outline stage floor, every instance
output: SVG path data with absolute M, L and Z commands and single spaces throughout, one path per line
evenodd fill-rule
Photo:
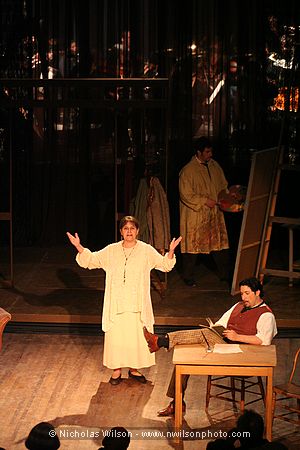
M 174 420 L 170 417 L 157 417 L 157 411 L 167 405 L 170 399 L 165 395 L 173 368 L 172 360 L 173 352 L 162 350 L 156 353 L 156 365 L 141 370 L 147 379 L 147 384 L 140 384 L 128 378 L 127 369 L 123 369 L 122 375 L 123 381 L 119 386 L 113 386 L 108 382 L 112 372 L 102 365 L 103 349 L 103 336 L 83 336 L 7 333 L 4 337 L 2 350 L 0 354 L 0 375 L 1 385 L 0 408 L 0 445 L 7 449 L 16 450 L 24 449 L 24 441 L 32 427 L 43 420 L 54 424 L 61 441 L 61 449 L 97 450 L 101 445 L 103 435 L 101 431 L 116 426 L 123 426 L 132 433 L 130 450 L 205 450 L 208 442 L 219 437 L 224 438 L 226 432 L 233 428 L 240 413 L 238 404 L 234 407 L 232 403 L 212 398 L 208 410 L 205 410 L 206 376 L 191 376 L 187 388 L 185 398 L 187 409 L 183 422 L 184 438 L 178 445 L 172 438 L 174 430 Z M 274 384 L 280 384 L 286 381 L 292 366 L 293 357 L 300 344 L 300 339 L 274 339 L 277 351 L 277 365 L 274 371 Z M 299 427 L 275 418 L 273 426 L 273 440 L 279 440 L 286 445 L 289 450 L 298 450 L 300 443 Z M 256 395 L 248 393 L 246 397 L 246 409 L 253 409 L 264 416 L 263 402 L 247 403 L 257 399 Z
M 116 388 L 107 383 L 112 371 L 102 366 L 103 338 L 101 334 L 101 315 L 104 287 L 104 272 L 100 270 L 88 271 L 77 266 L 72 248 L 24 248 L 15 250 L 14 288 L 0 288 L 0 305 L 13 315 L 5 330 L 0 358 L 0 376 L 2 387 L 0 425 L 2 432 L 0 445 L 15 449 L 24 448 L 24 440 L 32 426 L 42 420 L 50 421 L 56 428 L 81 431 L 121 425 L 131 429 L 166 432 L 172 430 L 174 423 L 172 418 L 158 418 L 156 412 L 170 401 L 165 394 L 172 370 L 172 352 L 161 351 L 157 353 L 156 365 L 143 371 L 148 381 L 146 385 L 134 384 L 124 369 L 123 374 L 124 381 Z M 156 330 L 163 333 L 174 327 L 187 327 L 196 326 L 208 316 L 216 319 L 239 298 L 230 296 L 228 284 L 219 281 L 214 271 L 201 263 L 197 268 L 197 279 L 199 287 L 189 288 L 182 282 L 179 264 L 167 277 L 167 289 L 162 297 L 154 286 L 152 293 Z M 278 364 L 275 370 L 274 383 L 281 383 L 287 379 L 295 352 L 299 346 L 300 315 L 299 311 L 300 287 L 297 282 L 289 289 L 287 279 L 270 278 L 265 285 L 266 299 L 274 311 L 280 332 L 274 341 L 277 348 Z M 184 430 L 200 431 L 206 433 L 221 430 L 228 430 L 234 426 L 238 413 L 228 402 L 212 401 L 208 412 L 204 412 L 206 377 L 191 377 L 186 394 L 188 409 L 184 419 Z M 195 448 L 195 441 L 189 440 L 176 444 L 167 438 L 143 440 L 136 437 L 129 446 L 137 450 L 178 448 L 187 450 Z M 273 429 L 274 439 L 279 439 L 293 450 L 299 449 L 299 431 L 297 427 L 275 419 Z M 100 448 L 101 438 L 80 441 L 80 449 Z M 204 438 L 196 443 L 198 449 L 205 449 L 209 439 Z M 62 444 L 64 448 L 74 448 L 74 441 L 65 439 Z M 259 402 L 250 407 L 263 414 L 263 403 Z
M 104 291 L 105 275 L 102 270 L 86 270 L 79 267 L 75 260 L 75 253 L 71 247 L 38 248 L 34 247 L 14 249 L 14 288 L 0 288 L 0 306 L 10 312 L 12 316 L 12 320 L 9 325 L 31 323 L 42 324 L 76 324 L 100 326 Z M 153 279 L 151 293 L 156 327 L 183 327 L 196 326 L 208 316 L 216 319 L 235 302 L 239 299 L 239 296 L 231 296 L 229 284 L 219 280 L 214 270 L 203 263 L 197 264 L 197 277 L 198 287 L 187 287 L 182 280 L 180 273 L 180 259 L 178 263 L 170 274 L 160 276 L 166 288 L 162 294 L 159 291 L 159 285 L 155 280 L 157 273 Z M 295 280 L 293 287 L 288 287 L 288 278 L 280 278 L 270 277 L 265 283 L 265 299 L 274 312 L 277 320 L 278 328 L 283 331 L 288 330 L 292 333 L 296 333 L 300 328 L 300 280 Z M 2 266 L 0 272 L 6 267 Z

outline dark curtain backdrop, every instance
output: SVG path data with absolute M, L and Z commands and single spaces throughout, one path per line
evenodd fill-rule
M 12 144 L 14 165 L 13 179 L 15 245 L 41 244 L 46 245 L 65 243 L 65 230 L 78 231 L 89 245 L 104 245 L 114 239 L 115 203 L 114 181 L 115 173 L 114 158 L 116 135 L 122 151 L 132 150 L 133 174 L 141 175 L 145 168 L 145 141 L 156 164 L 155 172 L 160 176 L 164 172 L 157 167 L 167 157 L 164 136 L 168 137 L 168 170 L 166 182 L 174 232 L 178 231 L 178 172 L 191 156 L 193 139 L 201 135 L 210 136 L 214 144 L 215 156 L 223 165 L 230 183 L 246 183 L 250 165 L 250 150 L 277 145 L 280 139 L 298 152 L 299 134 L 298 109 L 290 110 L 292 100 L 298 104 L 297 89 L 299 85 L 299 48 L 300 2 L 296 0 L 277 0 L 219 1 L 189 0 L 182 2 L 166 0 L 30 0 L 0 2 L 1 23 L 0 38 L 0 78 L 69 78 L 71 87 L 73 78 L 154 78 L 165 77 L 169 79 L 169 123 L 164 122 L 162 111 L 129 111 L 121 113 L 100 108 L 15 109 L 12 113 L 1 107 L 2 150 L 0 156 L 0 170 L 4 173 L 7 148 Z M 275 108 L 274 103 L 281 91 L 284 99 Z M 147 90 L 145 96 L 156 96 L 155 91 Z M 13 95 L 2 89 L 1 97 Z M 106 91 L 107 97 L 121 94 Z M 4 209 L 5 199 L 4 194 L 0 201 Z M 86 91 L 79 94 L 84 99 Z

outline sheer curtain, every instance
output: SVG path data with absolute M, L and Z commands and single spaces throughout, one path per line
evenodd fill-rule
M 117 111 L 104 107 L 80 107 L 75 104 L 65 106 L 24 108 L 23 113 L 16 105 L 13 116 L 14 188 L 15 232 L 18 243 L 63 243 L 65 228 L 78 229 L 87 240 L 98 245 L 111 241 L 114 237 L 109 229 L 114 226 L 114 183 L 116 159 L 125 152 L 133 162 L 133 178 L 143 173 L 145 161 L 150 154 L 158 175 L 164 172 L 166 161 L 165 136 L 168 141 L 168 194 L 171 207 L 176 211 L 178 171 L 190 157 L 192 140 L 197 136 L 206 135 L 212 138 L 217 158 L 231 171 L 248 172 L 250 149 L 276 145 L 280 139 L 293 140 L 296 156 L 299 139 L 298 99 L 299 69 L 299 1 L 283 1 L 193 0 L 182 2 L 154 0 L 26 0 L 2 2 L 0 39 L 1 51 L 0 78 L 67 79 L 69 84 L 55 93 L 58 99 L 97 99 L 98 89 L 80 92 L 72 87 L 72 80 L 80 78 L 169 78 L 169 120 L 165 120 L 163 110 L 133 109 Z M 4 128 L 5 146 L 9 146 L 9 111 L 2 107 L 0 128 Z M 103 94 L 108 99 L 125 95 L 129 96 L 131 91 L 107 90 Z M 145 88 L 144 99 L 157 97 L 157 91 Z M 1 96 L 15 100 L 14 92 L 2 90 Z M 39 90 L 40 100 L 47 94 Z

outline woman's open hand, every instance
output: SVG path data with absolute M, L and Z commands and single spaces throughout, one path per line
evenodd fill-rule
M 77 249 L 80 254 L 84 249 L 81 244 L 80 241 L 79 235 L 76 232 L 75 235 L 73 235 L 70 233 L 68 232 L 66 233 L 72 245 Z
M 180 237 L 176 238 L 178 239 L 175 238 L 174 237 L 170 243 L 169 250 L 170 251 L 174 252 L 175 249 L 181 241 L 182 239 L 181 235 Z

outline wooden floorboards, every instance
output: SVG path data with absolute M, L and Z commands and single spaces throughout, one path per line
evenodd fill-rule
M 3 347 L 0 357 L 0 445 L 9 450 L 24 449 L 24 440 L 32 427 L 40 421 L 48 421 L 66 435 L 78 432 L 84 433 L 87 438 L 82 440 L 61 439 L 61 449 L 97 449 L 101 446 L 102 436 L 100 429 L 108 429 L 117 425 L 127 427 L 133 434 L 130 449 L 205 449 L 208 440 L 185 440 L 180 444 L 176 444 L 170 439 L 163 437 L 154 440 L 140 437 L 143 431 L 162 433 L 172 431 L 173 419 L 158 418 L 155 412 L 169 402 L 165 394 L 172 371 L 172 352 L 161 350 L 156 355 L 156 365 L 143 371 L 148 380 L 147 385 L 142 385 L 128 378 L 127 371 L 123 370 L 123 382 L 117 386 L 111 386 L 108 382 L 111 372 L 102 365 L 103 340 L 102 336 L 90 336 L 22 334 L 4 333 Z M 204 402 L 206 379 L 195 376 L 190 379 L 186 395 L 187 411 L 184 422 L 184 429 L 189 432 L 213 433 L 230 429 L 235 424 L 236 414 L 230 403 L 212 399 L 208 413 L 204 410 Z M 278 357 L 278 365 L 275 371 L 275 384 L 285 381 L 291 365 L 293 356 L 300 343 L 299 339 L 275 339 Z M 290 449 L 300 448 L 299 427 L 275 420 L 273 430 L 274 438 L 286 443 Z M 263 414 L 263 404 L 259 402 L 250 406 Z
M 0 290 L 0 306 L 12 313 L 12 321 L 7 325 L 0 357 L 0 445 L 9 450 L 24 449 L 24 440 L 33 425 L 41 421 L 50 421 L 61 431 L 97 431 L 119 425 L 135 432 L 129 448 L 139 450 L 176 448 L 185 450 L 206 448 L 207 440 L 184 440 L 179 446 L 165 437 L 167 431 L 172 431 L 173 419 L 158 418 L 155 412 L 170 401 L 165 394 L 172 371 L 172 352 L 158 351 L 156 365 L 143 371 L 149 382 L 145 385 L 137 384 L 123 372 L 124 381 L 117 387 L 109 385 L 110 371 L 102 366 L 103 338 L 100 334 L 102 305 L 104 284 L 104 277 L 102 271 L 87 271 L 77 267 L 73 250 L 66 246 L 61 248 L 37 249 L 33 248 L 15 249 L 15 283 L 13 288 Z M 168 276 L 167 291 L 162 298 L 154 288 L 151 292 L 156 326 L 163 328 L 175 326 L 196 326 L 207 316 L 217 318 L 237 300 L 229 294 L 228 284 L 219 281 L 215 273 L 201 263 L 198 267 L 197 278 L 198 288 L 187 288 L 182 281 L 179 264 Z M 275 314 L 280 333 L 284 338 L 275 340 L 278 350 L 278 365 L 275 372 L 275 383 L 286 381 L 294 353 L 300 344 L 299 334 L 300 324 L 300 286 L 297 281 L 292 288 L 288 288 L 286 280 L 272 278 L 265 284 L 266 298 Z M 237 417 L 230 403 L 212 400 L 207 414 L 204 408 L 206 380 L 197 376 L 191 377 L 186 394 L 187 410 L 184 423 L 186 431 L 214 432 L 231 429 Z M 274 421 L 274 438 L 280 438 L 292 449 L 300 448 L 299 428 L 279 421 Z M 97 449 L 101 446 L 102 436 L 81 440 L 62 439 L 61 449 Z M 164 433 L 164 437 L 153 440 L 141 438 L 142 431 Z M 86 326 L 92 329 L 92 335 L 81 334 L 81 328 Z M 251 406 L 263 414 L 263 404 L 257 403 Z

